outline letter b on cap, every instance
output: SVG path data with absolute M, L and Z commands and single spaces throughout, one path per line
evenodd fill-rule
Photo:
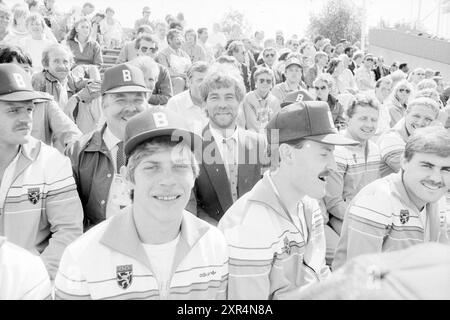
M 131 81 L 132 79 L 131 74 L 129 70 L 122 70 L 123 76 L 123 81 L 126 82 Z
M 17 86 L 21 88 L 26 88 L 25 80 L 24 79 L 22 75 L 18 73 L 13 73 L 13 76 L 15 80 Z

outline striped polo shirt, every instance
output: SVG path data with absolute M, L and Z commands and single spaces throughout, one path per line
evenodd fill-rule
M 401 156 L 405 148 L 406 142 L 408 138 L 405 125 L 405 120 L 403 117 L 392 129 L 380 136 L 378 143 L 382 159 L 381 172 L 381 176 L 384 177 L 392 173 L 397 173 L 400 169 L 400 162 Z
M 378 146 L 370 140 L 364 146 L 360 145 L 354 146 L 336 146 L 334 153 L 337 166 L 337 170 L 333 170 L 328 178 L 326 187 L 327 193 L 324 199 L 328 213 L 343 221 L 347 207 L 350 202 L 362 188 L 373 181 L 377 180 L 380 176 L 381 158 Z M 353 139 L 346 130 L 343 134 L 347 137 Z
M 153 272 L 150 262 L 137 233 L 132 212 L 132 205 L 123 209 L 121 213 L 99 224 L 91 229 L 67 248 L 63 255 L 55 282 L 56 299 L 161 299 L 157 280 Z M 225 299 L 228 276 L 228 258 L 226 242 L 222 234 L 218 229 L 199 219 L 188 212 L 184 211 L 181 227 L 180 240 L 177 245 L 168 288 L 168 299 L 172 300 L 183 299 L 189 300 L 206 299 Z
M 409 198 L 404 186 L 401 172 L 374 181 L 359 192 L 350 205 L 345 217 L 341 235 L 336 251 L 332 269 L 340 267 L 347 261 L 356 256 L 364 254 L 400 250 L 427 241 L 426 234 L 430 241 L 448 242 L 448 238 L 446 234 L 447 223 L 446 221 L 447 209 L 445 197 L 435 203 L 428 203 L 421 213 Z M 427 225 L 428 230 L 424 229 Z

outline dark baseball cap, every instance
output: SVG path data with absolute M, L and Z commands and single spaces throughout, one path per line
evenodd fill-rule
M 296 102 L 303 101 L 314 101 L 313 97 L 306 91 L 304 90 L 300 90 L 298 91 L 292 92 L 288 94 L 287 94 L 285 99 L 281 104 L 281 108 L 283 108 L 287 106 Z
M 143 73 L 138 67 L 132 65 L 127 63 L 123 63 L 112 67 L 107 69 L 104 74 L 104 78 L 101 87 L 101 94 L 112 93 L 141 92 L 151 92 L 146 86 Z
M 43 92 L 39 92 L 34 90 L 31 83 L 31 78 L 27 72 L 18 65 L 11 63 L 6 64 L 0 64 L 0 101 L 9 101 L 13 102 L 33 100 L 38 100 L 43 101 L 52 100 L 52 97 Z
M 308 102 L 297 102 L 286 107 L 279 111 L 271 120 L 266 127 L 269 143 L 277 143 L 277 141 L 271 141 L 271 129 L 278 129 L 279 139 L 278 143 L 294 142 L 301 139 L 305 139 L 331 145 L 359 145 L 357 141 L 347 138 L 338 133 L 333 120 L 332 115 L 326 102 L 316 101 L 310 101 Z
M 202 138 L 187 127 L 185 119 L 173 111 L 157 107 L 153 107 L 134 116 L 127 121 L 125 132 L 124 145 L 124 150 L 127 161 L 135 147 L 141 144 L 156 137 L 165 136 L 171 136 L 173 141 L 179 141 L 183 140 L 190 145 L 192 151 L 201 151 L 202 143 L 201 145 Z

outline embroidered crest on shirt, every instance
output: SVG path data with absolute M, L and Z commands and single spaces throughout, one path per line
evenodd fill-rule
M 132 265 L 121 265 L 116 267 L 116 274 L 117 284 L 118 284 L 120 288 L 124 289 L 124 290 L 131 286 L 133 278 L 133 269 Z
M 284 239 L 284 245 L 282 249 L 284 253 L 285 251 L 289 256 L 291 252 L 290 242 L 288 238 L 286 236 Z
M 30 202 L 34 205 L 38 203 L 40 199 L 40 189 L 38 188 L 29 188 L 28 191 L 28 198 Z
M 402 210 L 400 210 L 400 221 L 402 224 L 406 224 L 409 220 L 410 214 L 409 216 L 409 211 L 406 209 Z

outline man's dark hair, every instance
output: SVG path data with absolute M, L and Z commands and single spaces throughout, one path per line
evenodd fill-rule
M 12 63 L 14 59 L 19 63 L 23 64 L 27 64 L 32 67 L 32 60 L 28 53 L 24 52 L 20 47 L 10 46 L 6 46 L 4 47 L 0 47 L 0 64 L 5 63 Z
M 208 30 L 206 27 L 202 27 L 197 30 L 197 34 L 199 35 L 203 33 Z
M 407 63 L 402 63 L 399 65 L 399 69 L 401 70 L 405 68 L 406 66 L 407 68 Z
M 135 49 L 139 49 L 141 44 L 141 42 L 142 40 L 155 43 L 156 44 L 156 48 L 158 48 L 158 42 L 150 35 L 142 35 L 136 39 L 135 45 Z
M 171 24 L 170 22 L 169 29 L 174 29 L 183 30 L 183 27 L 181 23 L 177 22 L 172 22 Z
M 350 47 L 346 47 L 344 50 L 344 53 L 347 54 L 348 54 L 348 51 L 349 53 L 352 49 L 353 51 L 353 47 L 349 46 Z
M 320 35 L 314 38 L 314 44 L 315 44 L 319 41 L 324 40 L 324 37 L 321 35 Z

